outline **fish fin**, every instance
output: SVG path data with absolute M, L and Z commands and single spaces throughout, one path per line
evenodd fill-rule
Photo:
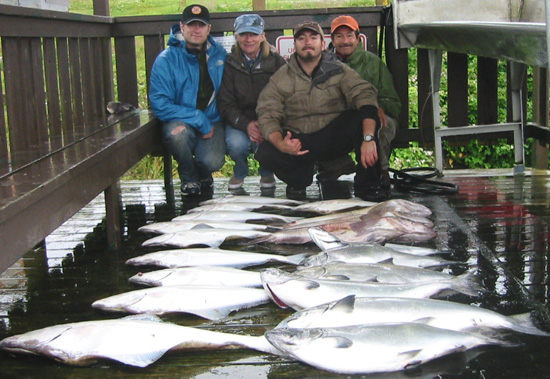
M 209 225 L 206 223 L 201 223 L 192 227 L 190 230 L 194 230 L 209 229 L 215 229 L 210 225 Z
M 388 259 L 380 261 L 380 262 L 377 263 L 381 264 L 393 264 L 393 258 L 388 258 Z
M 225 317 L 230 313 L 231 313 L 231 310 L 225 311 L 223 309 L 217 308 L 219 309 L 205 309 L 189 311 L 189 313 L 191 313 L 206 319 L 211 320 L 219 320 Z
M 436 318 L 432 317 L 422 317 L 424 318 L 420 318 L 413 321 L 414 323 L 421 324 L 430 325 L 430 323 Z
M 413 349 L 415 350 L 412 350 L 401 352 L 398 354 L 403 359 L 412 359 L 419 354 L 422 350 L 423 349 Z M 407 366 L 412 366 L 419 363 L 417 363 L 412 362 Z
M 351 280 L 348 276 L 344 275 L 330 275 L 328 276 L 324 276 L 324 278 L 331 280 L 338 280 L 345 281 L 349 281 Z
M 354 309 L 356 296 L 354 295 L 349 295 L 334 303 L 332 307 L 331 306 L 331 310 L 337 310 L 344 313 L 352 313 Z
M 335 348 L 349 348 L 353 345 L 353 341 L 348 338 L 339 336 L 331 336 L 333 337 L 328 337 L 324 338 L 325 342 L 325 343 L 329 343 Z
M 309 227 L 308 232 L 313 241 L 320 249 L 324 251 L 344 247 L 349 245 L 343 242 L 331 233 L 325 231 L 318 227 L 310 228 Z
M 168 346 L 168 347 L 144 354 L 127 354 L 122 351 L 120 353 L 105 355 L 97 355 L 100 357 L 111 359 L 129 365 L 139 367 L 146 367 L 155 362 L 159 359 L 169 350 L 174 346 Z
M 156 315 L 143 313 L 144 314 L 136 314 L 123 317 L 120 319 L 127 320 L 147 321 L 154 322 L 159 322 L 163 323 L 164 321 Z
M 306 280 L 304 281 L 306 285 L 306 289 L 315 289 L 320 287 L 320 284 L 317 282 L 313 280 Z

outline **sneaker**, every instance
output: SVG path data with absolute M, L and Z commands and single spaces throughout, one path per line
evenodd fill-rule
M 306 189 L 304 188 L 295 188 L 288 185 L 287 184 L 286 191 L 286 195 L 288 199 L 297 200 L 304 200 L 307 198 L 306 193 Z
M 272 175 L 269 176 L 261 177 L 260 182 L 260 188 L 266 189 L 275 187 L 276 182 L 274 176 Z
M 355 164 L 350 160 L 343 165 L 337 168 L 322 171 L 316 175 L 316 179 L 320 182 L 335 181 L 342 175 L 354 173 L 356 169 Z
M 231 190 L 236 190 L 242 188 L 242 187 L 244 183 L 244 179 L 240 179 L 236 177 L 233 175 L 230 179 L 228 183 L 228 189 Z
M 181 192 L 182 196 L 193 196 L 200 195 L 201 193 L 201 186 L 200 182 L 186 182 L 181 184 Z
M 208 190 L 213 188 L 213 180 L 212 176 L 210 176 L 206 178 L 201 178 L 199 179 L 200 185 L 201 190 Z

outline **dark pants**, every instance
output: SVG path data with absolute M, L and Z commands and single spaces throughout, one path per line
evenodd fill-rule
M 256 160 L 265 168 L 273 171 L 278 178 L 294 188 L 299 189 L 304 189 L 312 183 L 314 174 L 314 166 L 316 162 L 334 159 L 355 150 L 357 157 L 360 157 L 360 149 L 363 138 L 362 120 L 357 111 L 345 111 L 319 131 L 309 134 L 293 134 L 293 138 L 299 139 L 302 144 L 302 150 L 309 150 L 309 153 L 299 156 L 292 155 L 281 152 L 269 142 L 265 141 L 260 144 L 255 155 Z M 367 188 L 379 182 L 380 174 L 380 165 L 378 161 L 375 166 L 366 169 L 360 164 L 356 164 L 355 188 Z

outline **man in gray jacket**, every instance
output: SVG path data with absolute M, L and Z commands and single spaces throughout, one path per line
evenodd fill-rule
M 256 153 L 256 158 L 262 166 L 273 171 L 287 186 L 287 197 L 304 198 L 306 187 L 312 184 L 315 162 L 337 158 L 355 149 L 357 160 L 354 188 L 356 196 L 369 200 L 373 182 L 378 183 L 380 169 L 376 137 L 379 126 L 376 88 L 359 77 L 358 73 L 336 59 L 335 55 L 326 51 L 322 28 L 316 22 L 305 22 L 294 28 L 294 43 L 296 52 L 291 56 L 289 63 L 274 74 L 260 95 L 257 108 L 259 127 L 265 139 L 260 145 Z

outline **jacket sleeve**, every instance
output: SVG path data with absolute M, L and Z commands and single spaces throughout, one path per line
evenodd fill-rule
M 280 69 L 271 78 L 260 94 L 255 112 L 258 114 L 259 128 L 261 131 L 263 136 L 267 141 L 270 134 L 277 131 L 282 132 L 282 125 L 284 117 L 285 98 L 279 89 L 276 84 L 279 77 L 283 72 L 284 70 Z
M 346 97 L 349 106 L 355 109 L 359 109 L 365 106 L 378 106 L 377 97 L 378 92 L 375 86 L 369 82 L 365 81 L 357 72 L 346 65 L 344 65 L 344 75 L 342 76 L 341 85 L 342 90 Z
M 396 91 L 393 83 L 393 79 L 392 75 L 389 70 L 384 63 L 380 60 L 380 76 L 381 84 L 379 88 L 378 99 L 379 104 L 391 117 L 397 118 L 401 111 L 401 101 Z
M 182 121 L 196 129 L 202 134 L 207 134 L 211 131 L 212 125 L 210 121 L 202 111 L 196 108 L 196 104 L 178 104 L 178 89 L 176 88 L 177 82 L 174 77 L 175 73 L 163 52 L 157 59 L 156 59 L 151 72 L 149 97 L 154 114 L 163 122 L 174 121 Z
M 247 127 L 250 121 L 243 111 L 241 110 L 237 101 L 237 95 L 235 90 L 238 83 L 234 83 L 237 77 L 231 70 L 230 65 L 226 64 L 225 67 L 221 86 L 218 97 L 218 108 L 223 120 L 231 126 L 246 133 L 247 131 Z

